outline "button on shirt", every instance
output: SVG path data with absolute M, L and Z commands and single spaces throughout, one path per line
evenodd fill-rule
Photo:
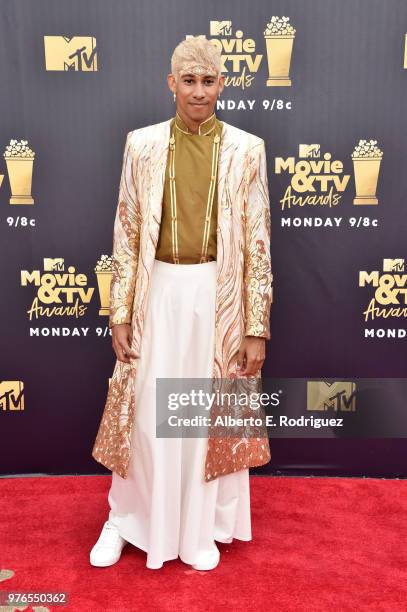
M 177 112 L 170 124 L 170 132 L 175 136 L 175 156 L 174 160 L 175 172 L 176 208 L 179 264 L 191 264 L 200 263 L 203 241 L 210 182 L 214 138 L 217 133 L 221 137 L 223 125 L 214 114 L 199 125 L 199 129 L 197 134 L 192 133 Z M 170 263 L 174 263 L 172 242 L 170 186 L 169 174 L 170 164 L 170 154 L 168 154 L 165 178 L 160 229 L 155 258 Z M 218 168 L 216 167 L 215 191 L 211 214 L 210 229 L 207 253 L 207 260 L 216 260 L 217 250 L 217 217 L 218 203 L 217 176 Z

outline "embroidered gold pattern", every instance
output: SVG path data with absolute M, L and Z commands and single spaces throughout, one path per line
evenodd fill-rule
M 129 364 L 117 360 L 108 390 L 106 404 L 107 408 L 104 412 L 102 418 L 92 452 L 92 456 L 110 470 L 115 471 L 124 478 L 128 475 L 125 467 L 129 462 L 131 446 L 131 428 L 134 416 L 135 401 L 133 387 L 131 383 Z M 129 387 L 130 393 L 130 398 L 128 402 L 123 401 L 125 396 L 123 392 L 123 387 Z
M 130 135 L 128 133 L 123 156 L 123 163 L 119 189 L 119 198 L 114 225 L 112 258 L 113 262 L 110 289 L 110 300 L 109 327 L 122 323 L 131 323 L 131 318 L 139 250 L 141 219 L 141 215 L 135 187 L 133 170 L 134 158 L 130 142 Z
M 205 65 L 197 63 L 194 60 L 190 62 L 184 62 L 181 69 L 179 71 L 180 76 L 191 73 L 198 75 L 206 74 L 209 76 L 217 77 L 217 73 L 215 69 L 209 65 Z
M 270 324 L 269 317 L 272 300 L 272 285 L 273 277 L 271 268 L 270 247 L 271 222 L 268 192 L 265 146 L 263 142 L 251 150 L 253 154 L 249 168 L 249 175 L 248 196 L 245 205 L 245 232 L 246 244 L 244 257 L 245 267 L 244 274 L 245 278 L 244 301 L 246 322 L 245 335 L 257 336 L 270 339 Z

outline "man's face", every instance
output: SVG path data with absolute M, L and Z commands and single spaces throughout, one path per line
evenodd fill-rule
M 187 117 L 190 121 L 199 123 L 210 117 L 214 113 L 217 98 L 223 89 L 225 77 L 222 75 L 215 77 L 205 74 L 199 75 L 191 74 L 178 75 L 178 80 L 176 83 L 173 74 L 168 75 L 168 83 L 171 90 L 176 93 L 177 109 L 181 116 Z

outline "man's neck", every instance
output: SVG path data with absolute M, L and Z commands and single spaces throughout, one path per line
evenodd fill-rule
M 184 113 L 177 108 L 176 111 L 182 120 L 187 126 L 190 131 L 194 134 L 198 134 L 199 132 L 199 126 L 203 124 L 206 121 L 212 116 L 214 111 L 213 110 L 205 117 L 201 120 L 199 121 L 195 121 L 187 116 L 183 114 Z

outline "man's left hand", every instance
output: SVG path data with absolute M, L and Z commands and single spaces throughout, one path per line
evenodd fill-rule
M 265 338 L 253 336 L 246 336 L 241 343 L 237 358 L 238 374 L 246 376 L 255 376 L 257 372 L 261 369 L 265 359 Z

